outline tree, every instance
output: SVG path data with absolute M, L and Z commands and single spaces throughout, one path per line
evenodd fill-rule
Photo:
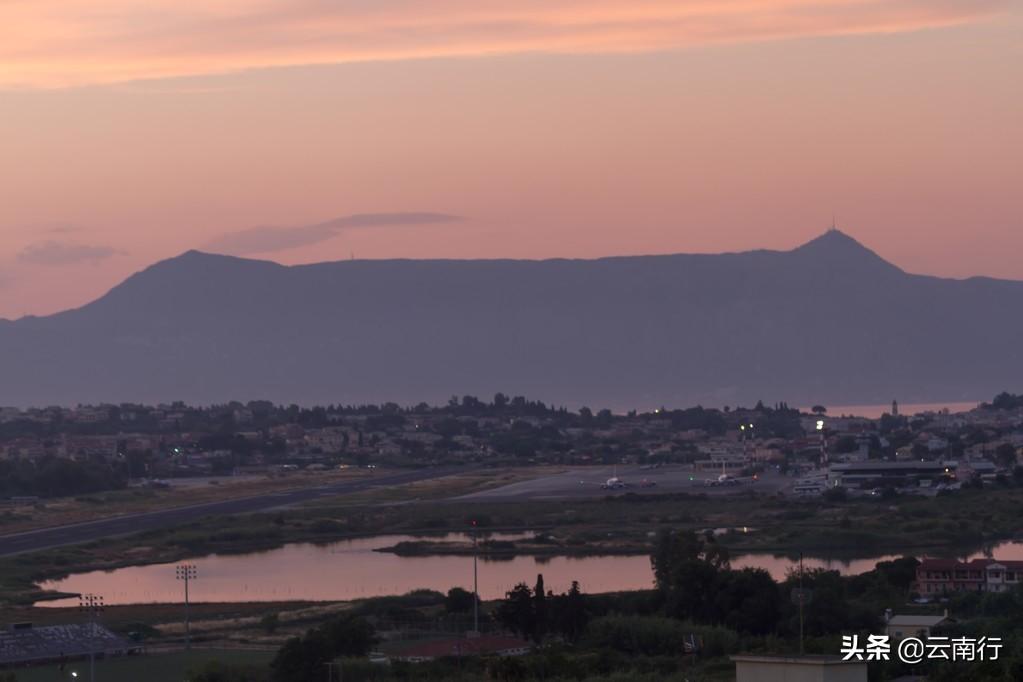
M 498 622 L 513 632 L 527 638 L 533 638 L 536 629 L 535 614 L 532 592 L 526 583 L 519 583 L 511 591 L 507 592 L 505 600 L 500 604 L 495 613 Z
M 1009 468 L 1015 466 L 1017 462 L 1017 454 L 1016 449 L 1011 443 L 1002 443 L 995 449 L 995 459 L 998 464 L 1005 468 Z
M 444 601 L 445 610 L 449 613 L 464 613 L 472 610 L 474 603 L 476 599 L 474 594 L 460 587 L 453 587 L 448 592 Z
M 768 572 L 762 569 L 747 568 L 740 571 L 721 571 L 715 594 L 716 620 L 743 634 L 764 635 L 773 633 L 777 626 L 781 611 L 781 595 L 777 585 Z
M 1023 406 L 1023 395 L 1019 396 L 1007 392 L 1003 392 L 994 397 L 991 405 L 993 409 L 1002 410 L 1011 410 Z
M 553 629 L 564 637 L 569 642 L 575 643 L 583 633 L 589 620 L 589 614 L 586 607 L 585 599 L 581 591 L 578 581 L 573 581 L 568 592 L 555 598 L 552 605 L 553 609 L 552 624 Z
M 916 570 L 920 562 L 914 557 L 909 557 L 902 557 L 889 561 L 883 561 L 876 564 L 875 571 L 881 576 L 892 586 L 906 593 L 916 580 Z
M 311 630 L 302 637 L 293 637 L 287 640 L 278 651 L 270 665 L 271 673 L 271 679 L 275 682 L 305 682 L 321 672 L 325 664 L 333 660 L 326 642 L 323 637 Z
M 827 410 L 825 406 L 817 404 L 819 405 L 815 405 L 811 408 L 811 412 L 816 415 L 822 415 L 826 414 Z
M 726 550 L 713 541 L 712 537 L 701 538 L 692 530 L 674 532 L 664 531 L 660 534 L 651 560 L 657 587 L 663 597 L 668 614 L 678 618 L 710 622 L 714 621 L 713 595 L 719 572 L 728 568 L 728 556 Z
M 539 644 L 543 639 L 547 632 L 548 616 L 545 587 L 542 574 L 538 574 L 536 584 L 533 595 L 534 617 L 534 626 L 533 637 L 535 642 Z
M 273 682 L 303 682 L 319 679 L 325 664 L 341 656 L 365 656 L 376 641 L 374 627 L 360 616 L 345 615 L 308 631 L 301 637 L 294 637 L 286 641 L 270 664 Z
M 821 569 L 806 569 L 801 578 L 796 570 L 790 571 L 782 590 L 787 599 L 783 600 L 788 616 L 786 620 L 787 634 L 798 632 L 798 609 L 790 598 L 791 590 L 800 586 L 812 590 L 812 598 L 804 609 L 805 633 L 814 637 L 859 630 L 875 631 L 879 623 L 879 615 L 876 609 L 864 603 L 849 601 L 847 593 L 847 581 L 838 572 Z

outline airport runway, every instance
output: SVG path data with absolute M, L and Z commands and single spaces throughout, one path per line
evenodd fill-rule
M 249 497 L 220 501 L 115 517 L 0 536 L 0 557 L 70 545 L 187 523 L 209 516 L 258 512 L 311 501 L 319 498 L 354 493 L 373 488 L 405 484 L 465 472 L 465 468 L 431 468 L 379 475 L 308 488 L 270 493 Z
M 769 470 L 761 475 L 755 484 L 713 487 L 705 485 L 706 481 L 716 479 L 715 473 L 694 472 L 687 466 L 667 466 L 653 469 L 633 465 L 617 467 L 575 467 L 562 473 L 539 477 L 465 495 L 455 499 L 467 501 L 488 502 L 523 500 L 544 500 L 591 499 L 628 494 L 655 494 L 678 493 L 717 495 L 736 494 L 751 490 L 771 494 L 790 487 L 794 479 Z M 609 490 L 601 487 L 615 474 L 627 487 Z

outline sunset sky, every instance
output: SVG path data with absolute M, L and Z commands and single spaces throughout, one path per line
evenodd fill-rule
M 835 215 L 839 227 L 908 271 L 957 277 L 979 274 L 1023 280 L 1023 3 L 1012 0 L 214 0 L 204 2 L 108 0 L 0 0 L 0 317 L 43 314 L 86 303 L 145 265 L 193 248 L 297 263 L 348 258 L 532 258 L 790 248 L 823 232 Z

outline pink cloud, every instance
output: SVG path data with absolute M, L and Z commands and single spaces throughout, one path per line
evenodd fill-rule
M 535 52 L 556 53 L 632 52 L 681 48 L 703 44 L 781 39 L 808 36 L 908 31 L 959 24 L 985 17 L 1008 7 L 1008 0 L 508 0 L 497 1 L 453 0 L 366 2 L 351 0 L 211 0 L 201 3 L 119 0 L 9 0 L 0 4 L 0 25 L 6 26 L 0 48 L 0 87 L 58 87 L 232 72 L 259 68 L 366 61 L 458 57 Z

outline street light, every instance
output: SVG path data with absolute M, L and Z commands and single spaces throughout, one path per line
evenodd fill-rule
M 104 603 L 102 597 L 94 594 L 81 594 L 79 597 L 79 610 L 84 613 L 88 614 L 90 629 L 89 651 L 90 667 L 90 682 L 94 682 L 95 678 L 95 645 L 98 638 L 98 630 L 96 622 L 100 612 L 104 611 Z M 77 673 L 72 673 L 73 677 L 77 677 Z
M 181 564 L 176 567 L 176 579 L 184 582 L 185 625 L 186 631 L 186 650 L 190 650 L 190 630 L 189 607 L 189 582 L 197 578 L 197 569 L 195 565 L 191 564 Z

